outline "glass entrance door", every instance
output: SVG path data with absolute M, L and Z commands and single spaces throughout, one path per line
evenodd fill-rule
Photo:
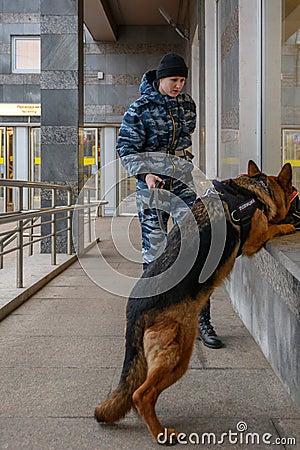
M 13 179 L 14 177 L 14 153 L 13 149 L 14 141 L 14 137 L 13 128 L 9 127 L 10 128 L 6 128 L 6 178 L 9 179 Z M 6 206 L 6 210 L 9 211 L 13 211 L 14 209 L 13 194 L 13 189 L 7 189 Z
M 13 179 L 14 161 L 14 135 L 12 127 L 1 127 L 0 130 L 0 179 Z M 13 193 L 12 189 L 8 189 L 0 188 L 0 211 L 4 212 L 8 211 L 12 211 L 14 209 L 13 198 Z
M 5 132 L 5 128 L 0 128 L 0 179 L 6 178 L 5 159 L 6 161 L 6 145 Z M 5 211 L 4 204 L 4 188 L 0 187 L 0 212 L 4 212 Z
M 93 128 L 84 128 L 84 177 L 85 187 L 89 189 L 90 193 L 90 200 L 97 201 L 100 197 L 100 172 L 99 170 L 101 166 L 101 156 L 100 141 L 101 129 Z
M 30 181 L 37 182 L 41 181 L 41 137 L 40 127 L 31 128 L 30 133 Z M 40 189 L 31 189 L 30 208 L 32 209 L 36 209 L 41 207 Z
M 128 216 L 132 216 L 137 215 L 136 200 L 135 194 L 136 190 L 136 181 L 135 177 L 129 175 L 120 162 L 119 164 L 119 171 L 118 194 L 118 215 Z

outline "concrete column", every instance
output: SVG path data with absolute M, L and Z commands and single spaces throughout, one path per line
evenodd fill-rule
M 242 173 L 247 170 L 248 160 L 253 159 L 261 168 L 261 0 L 239 0 L 239 7 L 239 80 L 240 88 L 239 92 L 240 104 L 239 112 L 240 120 L 239 124 L 240 128 L 240 169 Z
M 217 78 L 218 68 L 218 53 L 217 30 L 217 5 L 216 1 L 205 0 L 205 5 L 205 61 L 205 88 L 204 92 L 206 93 L 205 104 L 205 116 L 206 120 L 205 133 L 205 152 L 206 150 L 205 160 L 206 164 L 205 171 L 208 178 L 214 178 L 218 176 L 218 108 L 217 104 L 218 100 L 218 82 Z
M 42 110 L 41 123 L 41 180 L 50 183 L 66 184 L 72 187 L 75 201 L 83 184 L 83 145 L 82 141 L 83 113 L 83 0 L 41 0 L 40 4 L 41 8 L 41 106 Z M 58 239 L 58 252 L 65 252 L 66 236 L 62 235 Z M 51 201 L 49 192 L 42 192 L 42 207 L 49 206 Z M 48 252 L 50 248 L 50 240 L 45 239 L 42 245 L 42 252 Z M 45 225 L 43 234 L 47 234 L 50 228 Z M 58 200 L 63 204 L 65 197 Z M 66 225 L 62 223 L 62 228 Z
M 198 29 L 197 25 L 192 44 L 192 55 L 191 86 L 191 90 L 192 96 L 197 106 L 197 123 L 195 131 L 192 135 L 192 151 L 195 156 L 194 163 L 197 167 L 201 168 L 201 159 L 200 152 L 200 132 L 201 134 L 200 125 L 200 80 L 200 61 L 199 48 Z
M 271 173 L 275 174 L 279 172 L 281 165 L 281 67 L 281 39 L 282 5 L 281 0 L 263 0 L 263 26 L 262 77 L 262 169 L 267 173 Z

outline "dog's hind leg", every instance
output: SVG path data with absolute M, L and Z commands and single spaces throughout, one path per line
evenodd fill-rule
M 133 401 L 139 413 L 147 425 L 149 430 L 157 442 L 169 444 L 176 443 L 176 438 L 177 432 L 171 428 L 166 429 L 162 426 L 157 417 L 155 411 L 155 405 L 159 395 L 162 391 L 176 382 L 187 370 L 197 330 L 196 326 L 190 323 L 188 327 L 181 323 L 174 321 L 162 314 L 160 320 L 155 322 L 151 327 L 145 330 L 144 341 L 144 351 L 148 366 L 147 376 L 145 382 L 133 393 Z M 165 442 L 157 441 L 158 437 L 161 433 Z

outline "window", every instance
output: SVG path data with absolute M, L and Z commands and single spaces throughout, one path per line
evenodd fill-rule
M 12 73 L 40 73 L 40 47 L 41 45 L 39 36 L 12 36 Z
M 300 190 L 300 69 L 299 61 L 300 55 L 300 28 L 299 20 L 295 20 L 300 11 L 300 7 L 299 2 L 291 2 L 286 0 L 282 2 L 283 8 L 278 12 L 282 15 L 281 22 L 282 26 L 281 59 L 281 115 L 282 137 L 282 163 L 290 162 L 293 167 L 293 184 Z

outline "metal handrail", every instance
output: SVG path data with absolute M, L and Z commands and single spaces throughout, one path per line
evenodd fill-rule
M 68 186 L 37 182 L 29 182 L 21 180 L 12 180 L 0 179 L 0 187 L 9 188 L 17 188 L 19 192 L 17 199 L 17 207 L 15 211 L 0 214 L 0 225 L 4 225 L 17 222 L 17 226 L 12 230 L 0 232 L 0 236 L 4 236 L 0 242 L 0 270 L 3 266 L 2 261 L 4 255 L 16 251 L 17 253 L 17 276 L 16 287 L 23 287 L 23 271 L 24 267 L 23 254 L 24 247 L 30 245 L 32 250 L 34 244 L 51 237 L 51 264 L 56 265 L 56 239 L 58 234 L 67 232 L 67 254 L 72 254 L 73 243 L 72 240 L 72 227 L 73 211 L 88 209 L 88 239 L 91 243 L 91 217 L 90 210 L 101 205 L 109 203 L 103 200 L 96 203 L 90 201 L 90 187 L 88 190 L 88 203 L 72 205 L 72 189 Z M 37 189 L 35 188 L 49 189 L 52 191 L 51 200 L 51 207 L 25 211 L 23 209 L 23 197 L 24 189 Z M 51 224 L 51 233 L 33 239 L 33 229 L 47 224 Z M 67 190 L 67 206 L 57 206 L 57 190 Z M 3 243 L 7 238 L 11 242 L 13 237 L 18 240 L 16 246 L 4 251 Z M 45 216 L 50 216 L 52 219 L 36 224 L 33 221 Z M 31 231 L 29 242 L 24 242 L 24 231 Z M 66 225 L 63 229 L 57 230 L 57 222 L 66 221 Z M 57 214 L 60 214 L 66 212 L 66 217 L 57 218 Z M 31 221 L 31 225 L 27 224 Z
M 3 264 L 4 248 L 15 240 L 17 235 L 18 229 L 18 227 L 15 227 L 12 231 L 6 232 L 0 232 L 0 236 L 4 236 L 0 238 L 0 269 L 4 268 L 3 267 Z M 36 219 L 37 221 L 37 217 L 32 219 L 27 219 L 23 224 L 24 226 L 23 231 L 25 231 L 30 230 L 30 234 L 28 235 L 30 248 L 29 249 L 29 255 L 33 255 L 33 244 L 31 243 L 32 239 L 32 234 L 34 226 L 33 224 Z M 27 226 L 30 222 L 32 225 Z
M 72 189 L 70 186 L 40 182 L 32 182 L 32 181 L 8 179 L 1 178 L 0 181 L 0 186 L 7 187 L 15 187 L 36 188 L 48 188 L 61 190 L 65 190 L 72 191 Z

